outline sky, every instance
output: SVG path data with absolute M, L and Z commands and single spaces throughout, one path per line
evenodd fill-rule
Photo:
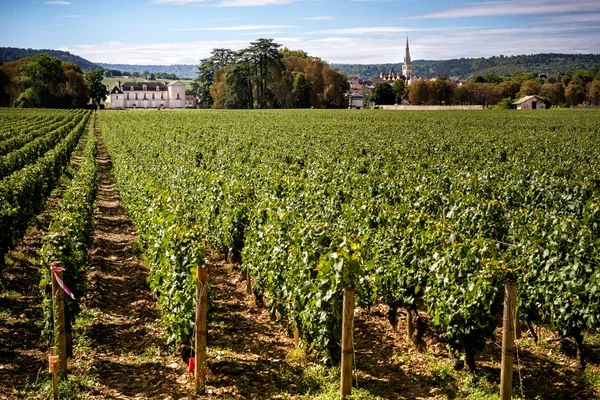
M 485 1 L 465 0 L 59 0 L 0 0 L 0 46 L 65 50 L 94 62 L 155 65 L 196 64 L 214 48 L 242 49 L 257 38 L 272 38 L 289 49 L 301 49 L 332 63 L 402 63 L 405 43 L 409 37 L 412 60 L 425 59 L 431 60 L 539 53 L 600 53 L 600 0 L 491 0 Z

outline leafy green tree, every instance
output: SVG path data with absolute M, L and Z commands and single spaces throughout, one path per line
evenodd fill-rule
M 192 92 L 198 99 L 198 104 L 204 108 L 209 108 L 214 104 L 214 99 L 212 98 L 210 88 L 214 84 L 216 72 L 220 69 L 235 62 L 235 55 L 233 51 L 229 49 L 218 48 L 212 50 L 211 57 L 201 60 L 197 68 L 197 77 L 192 83 Z
M 102 83 L 102 76 L 98 70 L 90 70 L 84 74 L 84 79 L 89 95 L 96 107 L 101 103 L 101 101 L 105 100 L 108 94 L 108 90 L 106 86 Z
M 520 86 L 519 82 L 512 80 L 506 80 L 494 86 L 494 91 L 496 95 L 500 98 L 510 98 L 514 99 L 520 90 Z
M 433 105 L 450 104 L 454 103 L 455 91 L 456 86 L 453 82 L 445 80 L 438 80 L 440 79 L 430 82 L 429 83 L 429 103 Z
M 374 102 L 377 105 L 393 105 L 395 101 L 396 95 L 392 87 L 389 83 L 385 82 L 378 82 L 374 86 L 370 100 Z
M 541 87 L 540 83 L 535 80 L 524 80 L 521 85 L 520 92 L 523 96 L 534 95 L 539 95 L 540 93 Z
M 396 104 L 401 104 L 403 98 L 405 93 L 405 84 L 404 80 L 400 79 L 398 79 L 392 84 L 392 88 L 394 92 L 395 96 L 395 100 Z
M 575 106 L 581 104 L 585 99 L 585 90 L 584 85 L 571 83 L 565 90 L 565 95 L 566 99 L 571 106 Z
M 291 50 L 286 47 L 278 51 L 281 54 L 282 58 L 293 56 L 306 59 L 307 57 L 308 59 L 308 53 L 302 50 Z
M 247 50 L 252 56 L 252 61 L 255 73 L 254 77 L 256 92 L 256 100 L 258 108 L 267 108 L 273 105 L 273 96 L 268 88 L 270 77 L 279 75 L 284 68 L 282 61 L 282 55 L 278 50 L 281 45 L 274 42 L 274 40 L 261 38 L 251 44 Z
M 429 85 L 427 81 L 423 79 L 420 79 L 414 82 L 409 86 L 408 95 L 409 100 L 412 105 L 419 105 L 426 104 L 429 99 Z
M 541 96 L 548 99 L 553 105 L 557 105 L 565 103 L 565 98 L 564 89 L 561 83 L 547 83 L 542 86 L 540 93 Z
M 293 108 L 308 108 L 310 105 L 310 97 L 309 86 L 306 80 L 304 72 L 293 72 L 293 78 L 294 76 L 292 93 L 293 97 Z
M 591 102 L 595 105 L 599 105 L 600 103 L 600 80 L 594 80 L 594 81 L 588 84 L 587 91 L 587 96 L 590 102 Z
M 50 57 L 45 54 L 37 54 L 22 66 L 19 78 L 23 91 L 14 104 L 18 107 L 59 107 L 61 104 L 59 93 L 63 85 L 67 82 L 67 78 L 62 67 L 62 63 L 58 58 Z

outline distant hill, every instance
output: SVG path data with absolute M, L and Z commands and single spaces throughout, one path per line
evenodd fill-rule
M 7 62 L 16 61 L 22 58 L 35 56 L 36 54 L 43 53 L 53 57 L 55 57 L 65 62 L 72 62 L 76 64 L 84 70 L 97 69 L 102 67 L 83 58 L 64 51 L 48 49 L 27 49 L 7 47 L 0 47 L 0 62 Z
M 452 77 L 464 80 L 479 74 L 483 75 L 488 71 L 502 76 L 511 75 L 516 72 L 544 72 L 551 75 L 555 75 L 561 71 L 583 69 L 600 70 L 600 54 L 567 54 L 544 53 L 532 55 L 502 56 L 495 56 L 487 58 L 465 58 L 446 60 L 414 60 L 413 65 L 416 76 L 434 77 L 438 74 L 446 74 Z M 379 72 L 388 72 L 392 67 L 398 72 L 402 64 L 370 64 L 366 65 L 356 64 L 331 64 L 332 67 L 349 76 L 358 76 L 364 79 L 379 76 Z
M 163 73 L 174 74 L 178 77 L 184 79 L 196 79 L 197 66 L 193 65 L 180 64 L 178 65 L 142 65 L 120 64 L 97 63 L 104 68 L 130 72 L 131 73 L 136 72 L 141 73 L 145 72 L 156 73 Z
M 503 76 L 512 74 L 516 72 L 544 72 L 550 75 L 556 75 L 559 71 L 575 70 L 579 69 L 600 70 L 600 54 L 570 54 L 543 53 L 531 55 L 503 56 L 495 56 L 487 58 L 465 58 L 446 60 L 414 60 L 413 64 L 416 76 L 434 77 L 438 74 L 446 74 L 456 79 L 465 80 L 473 76 L 490 72 Z M 97 68 L 102 68 L 141 73 L 145 72 L 174 74 L 180 78 L 196 79 L 197 66 L 185 64 L 171 65 L 144 65 L 93 63 L 85 59 L 67 52 L 56 50 L 41 50 L 0 47 L 0 62 L 16 61 L 21 58 L 41 53 L 45 53 L 65 61 L 74 62 L 85 70 Z M 400 73 L 401 63 L 381 64 L 339 64 L 333 63 L 329 65 L 349 76 L 358 76 L 364 79 L 379 76 L 380 72 L 389 72 L 391 68 Z

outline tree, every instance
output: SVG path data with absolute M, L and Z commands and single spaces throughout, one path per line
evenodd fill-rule
M 538 95 L 540 94 L 541 86 L 537 81 L 533 80 L 524 80 L 521 85 L 520 92 L 523 96 L 534 95 Z
M 400 79 L 398 79 L 392 84 L 392 88 L 394 92 L 395 96 L 395 100 L 396 104 L 401 104 L 402 100 L 404 96 L 405 88 L 405 84 L 404 80 Z
M 380 105 L 394 105 L 396 95 L 392 87 L 389 83 L 385 82 L 378 82 L 374 86 L 370 100 L 374 102 L 375 104 Z
M 542 87 L 539 94 L 543 97 L 548 99 L 553 105 L 558 105 L 565 102 L 565 98 L 564 89 L 561 83 L 545 83 Z
M 575 106 L 581 104 L 585 99 L 585 90 L 583 86 L 579 84 L 575 84 L 571 83 L 565 90 L 565 95 L 566 99 L 571 106 Z
M 247 51 L 252 57 L 252 61 L 254 65 L 255 75 L 256 100 L 258 108 L 263 108 L 272 106 L 273 96 L 268 88 L 270 77 L 279 74 L 283 68 L 282 60 L 282 56 L 278 50 L 281 45 L 276 43 L 273 39 L 267 39 L 261 38 L 251 44 Z
M 98 70 L 90 70 L 84 74 L 84 80 L 87 87 L 88 93 L 97 108 L 101 102 L 101 101 L 105 100 L 108 94 L 108 90 L 106 86 L 102 83 L 102 76 Z
M 439 79 L 429 83 L 429 103 L 433 105 L 450 104 L 454 103 L 455 92 L 456 86 L 453 82 L 445 80 L 439 80 Z
M 507 80 L 498 84 L 494 87 L 494 91 L 498 98 L 510 98 L 514 99 L 519 91 L 521 86 L 518 82 L 511 80 Z
M 63 105 L 65 107 L 84 108 L 87 103 L 89 98 L 88 93 L 87 86 L 84 80 L 83 72 L 79 66 L 70 62 L 63 62 L 62 67 L 66 77 L 67 81 L 62 94 L 63 100 L 64 98 Z
M 414 82 L 409 86 L 408 95 L 409 102 L 413 105 L 419 105 L 426 104 L 429 100 L 429 84 L 425 79 L 420 79 Z
M 595 80 L 590 83 L 588 83 L 587 88 L 587 96 L 590 102 L 595 105 L 599 105 L 600 103 L 600 80 Z
M 21 68 L 19 79 L 22 88 L 22 92 L 15 102 L 15 106 L 20 107 L 61 107 L 61 101 L 60 92 L 63 86 L 67 82 L 67 78 L 62 67 L 62 62 L 58 59 L 41 53 L 36 55 L 26 62 Z
M 310 105 L 310 96 L 309 87 L 303 72 L 293 72 L 293 87 L 292 91 L 293 99 L 293 108 L 308 108 Z
M 209 108 L 213 105 L 214 100 L 211 94 L 211 86 L 215 81 L 215 76 L 217 71 L 222 68 L 233 63 L 235 61 L 234 52 L 229 49 L 218 48 L 212 50 L 211 57 L 201 60 L 197 68 L 197 77 L 192 83 L 192 92 L 198 99 L 198 103 L 200 107 Z
M 306 59 L 307 57 L 308 59 L 308 53 L 302 50 L 291 50 L 286 47 L 279 51 L 283 59 L 284 58 L 285 58 L 293 56 Z

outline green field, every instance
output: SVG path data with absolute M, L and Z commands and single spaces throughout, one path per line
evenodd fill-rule
M 17 349 L 39 349 L 37 333 L 16 342 L 12 338 L 30 330 L 40 330 L 53 343 L 48 264 L 58 260 L 66 267 L 63 277 L 78 298 L 120 298 L 111 327 L 110 343 L 103 342 L 105 334 L 78 332 L 100 342 L 77 339 L 72 390 L 91 394 L 102 380 L 95 367 L 83 368 L 83 354 L 110 347 L 116 365 L 101 360 L 103 374 L 121 374 L 121 351 L 131 335 L 118 327 L 127 314 L 133 322 L 145 314 L 154 327 L 141 329 L 136 355 L 127 361 L 144 373 L 179 370 L 183 360 L 164 362 L 191 343 L 194 326 L 197 269 L 209 268 L 209 385 L 249 398 L 258 391 L 253 384 L 237 378 L 244 367 L 277 383 L 267 393 L 285 398 L 337 399 L 340 351 L 343 291 L 350 286 L 356 290 L 354 339 L 356 360 L 354 374 L 361 382 L 354 398 L 492 399 L 498 396 L 501 330 L 505 283 L 516 282 L 518 314 L 524 333 L 518 344 L 518 382 L 515 374 L 515 398 L 600 398 L 600 125 L 600 110 L 511 111 L 507 110 L 410 112 L 375 110 L 149 110 L 111 111 L 0 109 L 0 285 L 7 288 L 0 300 L 14 297 L 0 316 L 5 346 Z M 86 302 L 66 300 L 69 324 L 104 325 L 103 318 L 91 318 Z M 39 258 L 30 269 L 23 269 L 30 262 L 14 248 L 28 231 L 47 229 L 42 240 L 26 240 L 29 252 Z M 128 300 L 129 286 L 147 283 L 149 300 L 133 304 Z M 115 278 L 123 266 L 138 270 L 142 262 L 149 273 L 129 283 L 127 273 Z M 98 268 L 112 268 L 102 282 L 122 282 L 87 286 L 86 280 L 97 277 Z M 6 382 L 32 373 L 14 368 L 4 374 Z M 244 294 L 239 276 L 251 277 L 252 294 Z M 298 330 L 300 349 L 293 349 L 287 336 Z M 0 361 L 21 364 L 24 353 Z M 186 386 L 175 376 L 171 389 Z M 42 377 L 29 391 L 49 383 Z M 31 296 L 30 287 L 41 288 L 40 296 Z M 136 228 L 121 228 L 130 217 Z M 102 222 L 101 239 L 92 239 Z M 128 387 L 127 376 L 116 379 Z M 155 355 L 163 361 L 147 364 Z M 36 312 L 21 313 L 23 305 Z M 158 331 L 151 339 L 145 330 Z M 97 190 L 101 203 L 94 205 Z
M 204 242 L 214 251 L 239 257 L 256 282 L 255 294 L 288 326 L 298 326 L 304 342 L 326 359 L 339 357 L 342 288 L 354 286 L 361 306 L 385 304 L 393 311 L 401 307 L 426 316 L 430 329 L 457 354 L 464 354 L 468 367 L 475 368 L 475 356 L 493 336 L 502 311 L 505 281 L 517 281 L 521 321 L 556 330 L 561 336 L 572 337 L 584 355 L 581 337 L 600 328 L 600 192 L 600 111 L 555 110 L 544 112 L 493 111 L 477 112 L 450 112 L 318 111 L 292 110 L 288 111 L 214 111 L 101 113 L 105 140 L 114 162 L 116 178 L 126 203 L 148 249 L 155 276 L 154 285 L 172 337 L 185 342 L 189 334 L 185 322 L 194 318 L 189 304 L 192 266 L 203 265 Z M 158 232 L 177 231 L 177 239 L 170 240 Z

